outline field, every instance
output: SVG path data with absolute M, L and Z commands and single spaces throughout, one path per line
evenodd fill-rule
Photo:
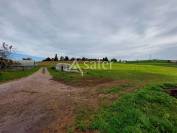
M 43 62 L 39 63 L 39 67 L 34 68 L 30 70 L 20 71 L 9 71 L 1 72 L 0 79 L 0 103 L 1 107 L 0 112 L 0 132 L 11 132 L 16 131 L 33 133 L 37 132 L 52 133 L 50 132 L 69 133 L 79 133 L 83 132 L 96 133 L 139 133 L 143 132 L 148 133 L 160 133 L 162 132 L 177 133 L 177 115 L 177 64 L 170 63 L 162 61 L 148 61 L 138 62 L 116 63 L 105 63 L 103 66 L 97 62 L 79 62 L 73 65 L 76 67 L 80 67 L 80 71 L 76 72 L 63 72 L 55 70 L 55 65 L 62 62 L 52 62 Z M 21 79 L 10 82 L 10 80 L 16 79 Z M 72 64 L 72 62 L 65 62 L 63 63 L 68 63 Z M 20 78 L 30 75 L 30 77 Z
M 76 108 L 76 112 L 75 125 L 68 130 L 72 132 L 73 130 L 86 131 L 91 131 L 89 132 L 97 131 L 103 133 L 131 132 L 177 132 L 177 127 L 176 129 L 177 121 L 177 99 L 171 96 L 167 93 L 169 89 L 173 89 L 176 88 L 177 80 L 177 65 L 175 64 L 164 62 L 146 62 L 138 63 L 131 62 L 126 64 L 122 63 L 114 63 L 111 70 L 102 70 L 104 69 L 95 70 L 85 69 L 84 63 L 80 63 L 81 68 L 84 70 L 84 76 L 82 77 L 79 73 L 75 73 L 59 72 L 51 68 L 52 64 L 44 65 L 49 66 L 49 70 L 55 80 L 59 81 L 72 86 L 83 87 L 90 88 L 86 95 L 96 97 L 95 105 L 88 106 L 81 106 L 78 108 Z M 92 107 L 96 105 L 96 109 Z
M 110 69 L 105 70 L 101 69 L 95 69 L 89 70 L 91 69 L 85 69 L 85 67 L 81 62 L 80 66 L 84 71 L 84 75 L 82 78 L 79 73 L 70 73 L 60 72 L 54 73 L 54 71 L 51 71 L 51 72 L 54 76 L 56 79 L 64 81 L 65 83 L 77 84 L 81 83 L 82 79 L 84 82 L 85 80 L 90 78 L 90 80 L 94 78 L 101 80 L 107 79 L 108 80 L 127 80 L 135 82 L 135 83 L 138 82 L 151 83 L 149 84 L 155 83 L 155 84 L 167 82 L 177 82 L 177 78 L 176 80 L 177 74 L 177 66 L 176 64 L 168 63 L 156 63 L 150 64 L 152 63 L 147 64 L 143 63 L 139 64 L 129 64 L 131 63 L 126 64 L 120 63 L 116 63 L 112 64 L 112 68 Z M 53 64 L 49 64 L 48 66 L 52 66 L 54 63 Z M 89 64 L 90 66 L 94 64 Z
M 0 83 L 5 82 L 7 81 L 16 79 L 28 76 L 35 72 L 40 68 L 36 67 L 29 70 L 27 70 L 21 71 L 23 70 L 11 71 L 6 70 L 8 71 L 4 71 L 0 72 Z

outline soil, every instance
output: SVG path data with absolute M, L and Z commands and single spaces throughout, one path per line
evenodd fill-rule
M 69 81 L 65 81 L 62 79 L 54 79 L 54 80 L 64 84 L 71 85 L 77 87 L 92 87 L 102 84 L 109 83 L 115 80 L 108 78 L 99 78 L 91 77 L 93 78 L 84 77 L 81 79 L 78 80 L 80 81 L 71 81 L 67 82 Z

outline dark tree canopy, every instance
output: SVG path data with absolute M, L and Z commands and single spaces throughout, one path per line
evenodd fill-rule
M 67 61 L 69 60 L 69 57 L 67 56 L 66 55 L 64 60 Z
M 55 54 L 54 61 L 58 61 L 58 57 L 57 54 Z
M 73 57 L 69 60 L 74 61 L 76 59 Z
M 65 58 L 62 56 L 60 57 L 60 61 L 64 61 Z
M 107 57 L 106 57 L 102 59 L 104 60 L 102 61 L 109 61 Z
M 88 58 L 84 57 L 80 58 L 76 58 L 74 57 L 70 58 L 67 56 L 61 56 L 59 59 L 58 56 L 59 55 L 55 54 L 54 58 L 49 58 L 49 57 L 43 60 L 44 61 L 60 61 L 58 60 L 63 61 L 75 61 L 73 60 L 82 61 L 109 61 L 109 59 L 107 58 L 109 57 L 104 57 L 103 59 L 95 58 Z M 117 59 L 115 58 L 111 59 L 110 61 L 114 62 L 117 62 Z
M 49 57 L 47 57 L 47 58 L 42 61 L 51 61 L 53 60 Z
M 117 62 L 117 59 L 113 58 L 112 60 L 111 58 L 111 62 Z

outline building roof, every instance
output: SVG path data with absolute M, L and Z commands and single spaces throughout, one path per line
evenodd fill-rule
M 20 63 L 21 66 L 34 66 L 35 64 L 35 62 L 31 60 L 22 60 L 17 62 Z

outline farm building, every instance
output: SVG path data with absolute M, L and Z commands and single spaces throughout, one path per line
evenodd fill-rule
M 8 69 L 15 70 L 21 70 L 30 69 L 36 66 L 36 65 L 35 61 L 29 60 L 19 60 L 21 61 L 16 61 L 16 63 L 12 65 L 8 66 Z
M 55 66 L 56 70 L 61 71 L 70 71 L 70 66 L 72 65 L 65 63 L 59 63 Z
M 29 60 L 22 60 L 17 62 L 21 65 L 20 66 L 32 67 L 36 65 L 35 61 Z
M 177 63 L 177 60 L 170 60 L 171 63 Z

